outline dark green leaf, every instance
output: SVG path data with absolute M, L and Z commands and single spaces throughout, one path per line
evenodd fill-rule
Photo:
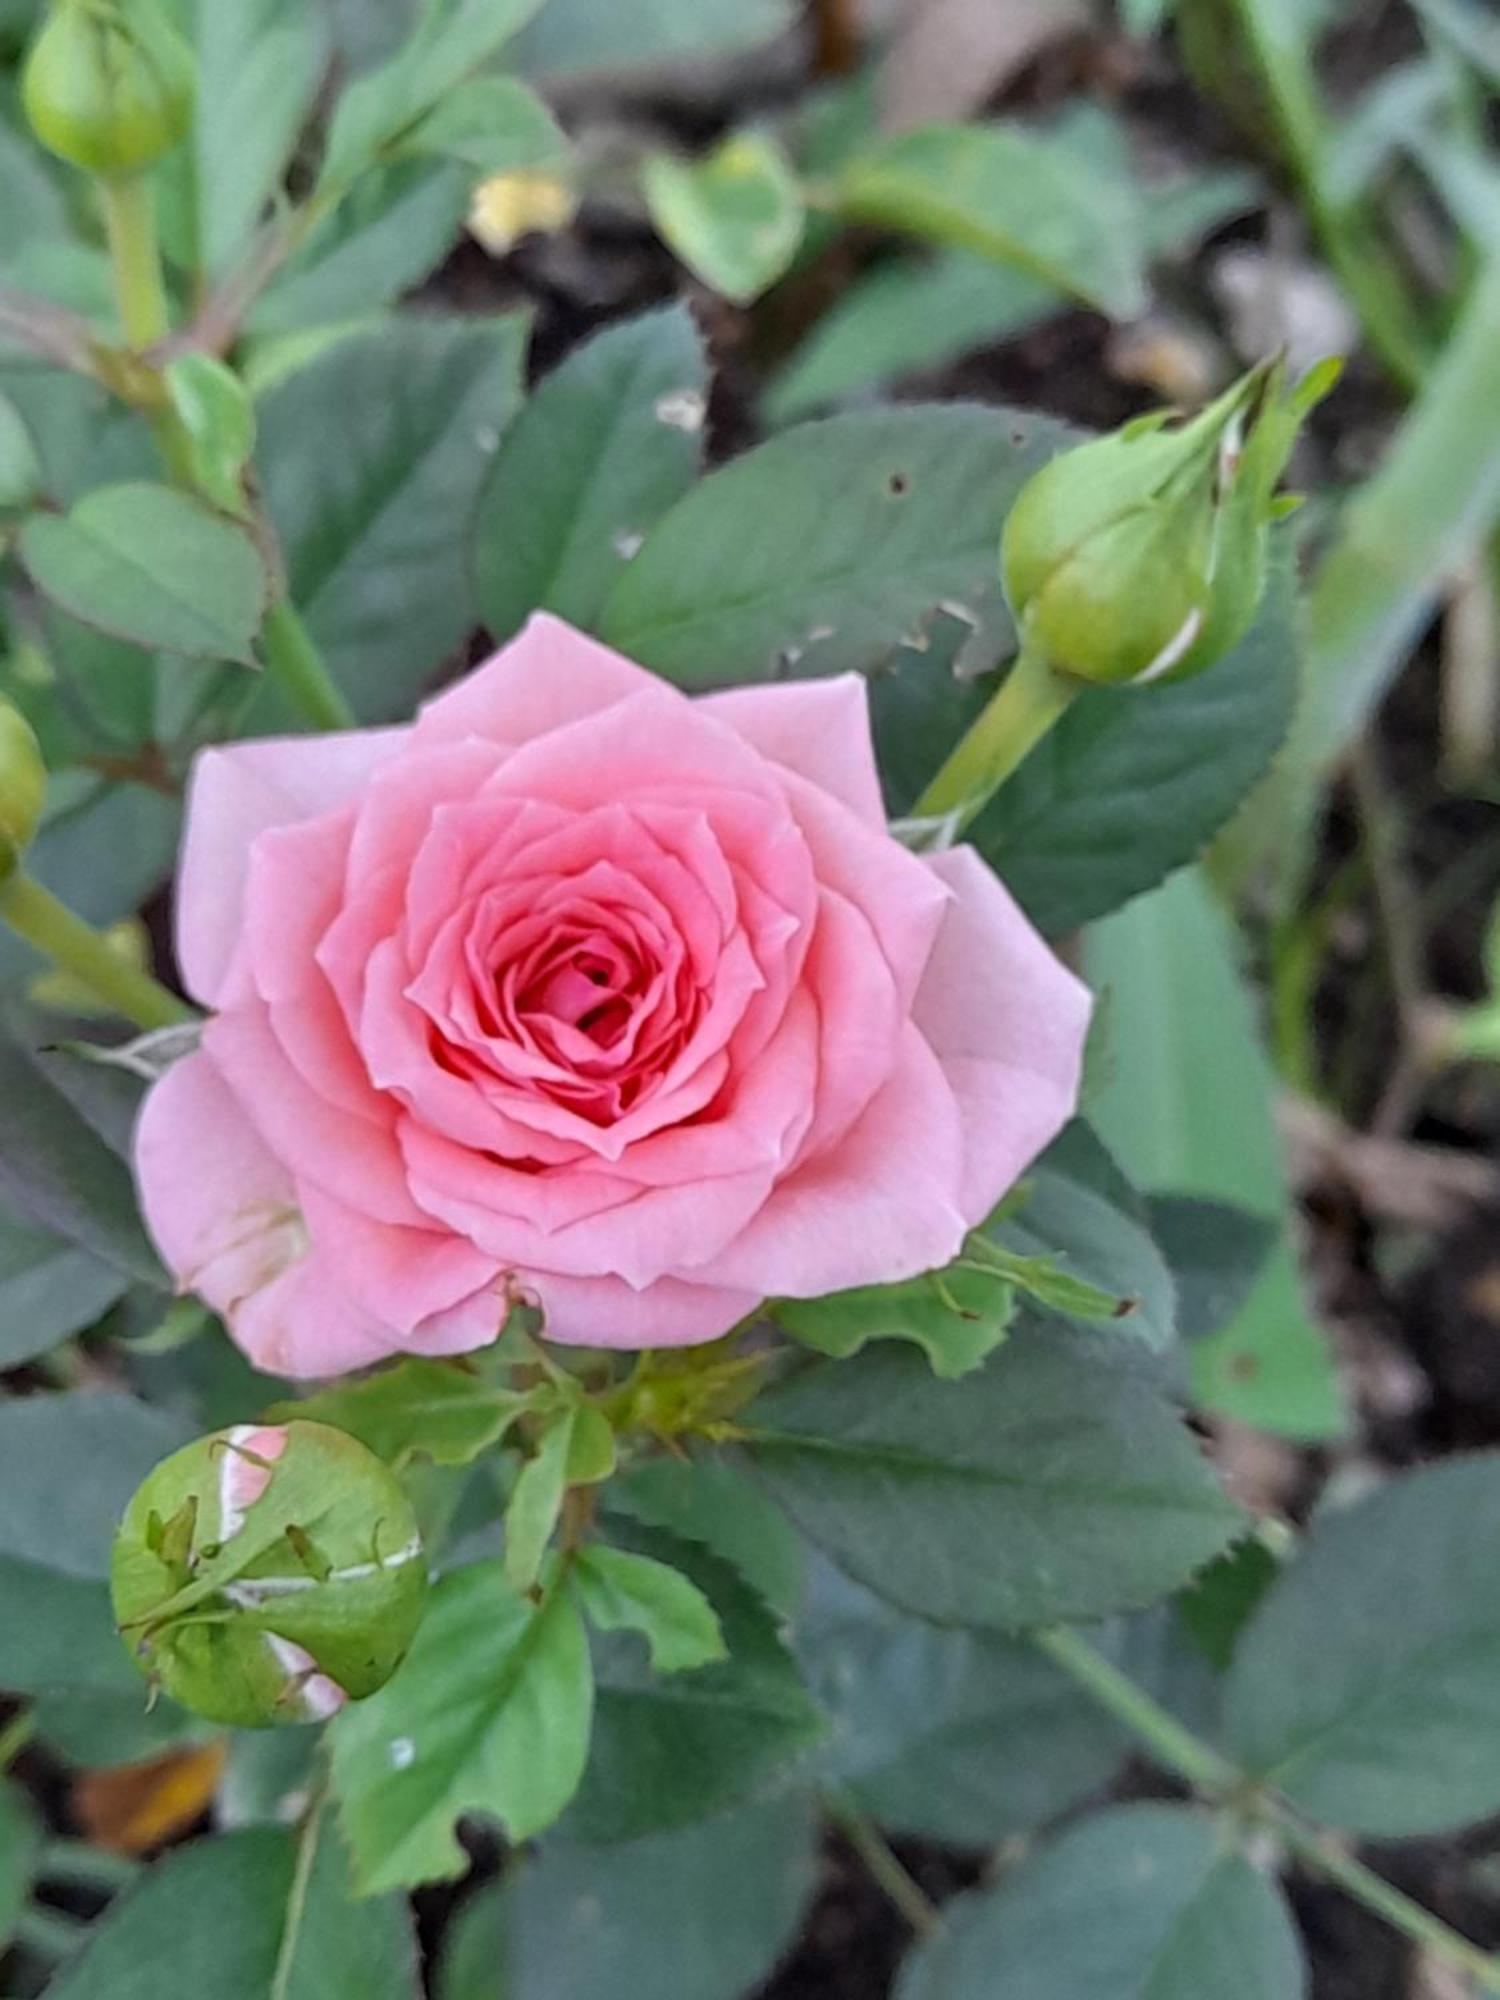
M 816 1364 L 758 1399 L 745 1420 L 745 1453 L 762 1482 L 808 1536 L 853 1576 L 903 1608 L 941 1623 L 1017 1628 L 1095 1617 L 1149 1603 L 1181 1584 L 1226 1544 L 1240 1519 L 1158 1385 L 1149 1356 L 1110 1335 L 1083 1335 L 1056 1323 L 1023 1324 L 981 1370 L 958 1386 L 937 1381 L 919 1359 L 893 1349 L 875 1349 L 853 1361 Z
M 758 1805 L 687 1828 L 602 1850 L 551 1843 L 465 1906 L 449 1936 L 437 1989 L 440 2000 L 494 2000 L 502 1989 L 508 2000 L 578 2000 L 578 1996 L 639 1994 L 652 2000 L 738 2000 L 761 1981 L 793 1938 L 815 1880 L 815 1823 L 805 1800 Z
M 163 1994 L 213 1994 L 219 2000 L 327 2000 L 327 1996 L 358 1993 L 369 2000 L 412 2000 L 418 1989 L 416 1950 L 408 1915 L 397 1898 L 355 1902 L 341 1842 L 324 1815 L 306 1882 L 299 1881 L 297 1837 L 289 1830 L 258 1828 L 202 1840 L 168 1854 L 113 1906 L 92 1932 L 86 1947 L 50 1987 L 51 2000 L 160 2000 Z
M 700 434 L 706 395 L 705 357 L 691 315 L 683 306 L 628 320 L 587 341 L 539 385 L 503 441 L 481 499 L 477 523 L 477 577 L 480 614 L 496 641 L 507 639 L 534 609 L 549 609 L 586 630 L 595 624 L 606 595 L 639 539 L 694 482 L 701 454 Z
M 551 77 L 638 67 L 752 47 L 770 41 L 793 27 L 794 13 L 789 0 L 635 0 L 627 13 L 598 6 L 598 0 L 549 0 L 537 19 L 522 31 L 508 52 L 508 62 L 527 74 Z
M 1500 1572 L 1494 1560 L 1494 1524 L 1500 1504 L 1500 1456 L 1486 1454 L 1409 1472 L 1353 1506 L 1319 1515 L 1302 1550 L 1271 1589 L 1239 1642 L 1227 1693 L 1227 1736 L 1233 1753 L 1307 1811 L 1339 1827 L 1382 1836 L 1434 1834 L 1486 1817 L 1500 1807 L 1500 1717 L 1493 1694 L 1500 1667 Z
M 577 1788 L 588 1753 L 593 1690 L 586 1634 L 568 1594 L 557 1590 L 537 1604 L 512 1592 L 498 1562 L 481 1562 L 452 1573 L 437 1583 L 413 1648 L 393 1679 L 372 1698 L 342 1710 L 332 1729 L 334 1783 L 363 1893 L 461 1875 L 469 1862 L 454 1833 L 465 1812 L 482 1813 L 502 1823 L 512 1841 L 527 1840 L 555 1820 Z
M 610 1488 L 609 1506 L 650 1527 L 662 1528 L 704 1544 L 738 1571 L 774 1610 L 789 1615 L 801 1593 L 803 1543 L 785 1519 L 746 1476 L 717 1454 L 692 1458 L 662 1455 L 627 1469 Z
M 464 637 L 475 620 L 467 557 L 471 516 L 488 457 L 518 400 L 524 325 L 518 318 L 468 320 L 433 317 L 396 321 L 377 331 L 349 339 L 271 390 L 260 407 L 261 465 L 270 508 L 288 550 L 293 598 L 364 721 L 404 717 L 440 662 Z
M 430 115 L 417 126 L 406 143 L 414 151 L 435 153 L 458 161 L 486 175 L 558 167 L 567 160 L 568 142 L 541 98 L 513 77 L 487 74 L 468 81 L 444 99 Z
M 0 1213 L 0 1369 L 13 1367 L 91 1325 L 120 1295 L 127 1283 L 124 1273 L 73 1247 L 53 1233 L 24 1225 Z
M 774 677 L 792 664 L 800 675 L 873 668 L 889 657 L 903 634 L 922 627 L 939 604 L 958 604 L 965 622 L 1004 625 L 995 560 L 1001 524 L 1021 485 L 1066 439 L 1061 425 L 1019 413 L 962 405 L 919 405 L 801 425 L 727 464 L 666 513 L 616 584 L 603 609 L 603 635 L 632 657 L 689 687 Z
M 1265 1542 L 1252 1534 L 1216 1559 L 1177 1600 L 1176 1612 L 1190 1639 L 1220 1673 L 1227 1669 L 1233 1657 L 1240 1633 L 1279 1571 L 1279 1563 Z
M 252 642 L 260 626 L 269 584 L 263 561 L 247 533 L 197 500 L 174 489 L 142 482 L 102 488 L 89 494 L 65 516 L 35 515 L 22 528 L 19 554 L 37 587 L 74 617 L 133 644 L 199 657 L 253 664 Z
M 1203 1338 L 1222 1330 L 1247 1303 L 1279 1235 L 1273 1221 L 1228 1203 L 1189 1196 L 1156 1196 L 1148 1204 L 1152 1231 L 1171 1270 L 1176 1288 L 1179 1330 L 1187 1340 Z
M 27 1902 L 41 1847 L 40 1832 L 28 1799 L 18 1786 L 0 1777 L 0 1955 L 7 1949 L 16 1921 Z
M 584 1783 L 563 1831 L 580 1840 L 613 1842 L 683 1825 L 765 1792 L 797 1763 L 822 1733 L 822 1716 L 805 1689 L 771 1611 L 728 1565 L 696 1543 L 613 1519 L 608 1528 L 611 1540 L 670 1565 L 687 1576 L 706 1596 L 719 1620 L 728 1659 L 662 1679 L 650 1668 L 645 1645 L 634 1634 L 605 1635 L 596 1642 L 598 1697 L 594 1742 Z
M 1214 1819 L 1192 1811 L 1158 1804 L 1118 1808 L 1085 1822 L 1025 1862 L 996 1889 L 976 1891 L 954 1904 L 945 1930 L 911 1957 L 897 1986 L 897 2000 L 988 2000 L 1012 1992 L 1029 2000 L 1242 2000 L 1300 2000 L 1307 1983 L 1297 1935 L 1277 1888 L 1236 1853 L 1226 1851 Z
M 830 1711 L 830 1733 L 823 1764 L 833 1782 L 881 1824 L 904 1835 L 981 1847 L 1031 1829 L 1067 1809 L 1104 1783 L 1130 1747 L 1119 1728 L 1029 1643 L 992 1634 L 939 1628 L 903 1615 L 823 1561 L 813 1566 L 809 1602 L 794 1621 L 794 1644 L 813 1692 Z

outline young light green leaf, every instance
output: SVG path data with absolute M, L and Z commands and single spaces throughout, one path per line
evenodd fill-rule
M 1002 1348 L 960 1388 L 935 1380 L 921 1360 L 895 1349 L 876 1349 L 851 1361 L 816 1364 L 761 1396 L 745 1417 L 743 1450 L 759 1479 L 809 1537 L 850 1574 L 907 1611 L 941 1622 L 1012 1629 L 1095 1617 L 1148 1604 L 1184 1582 L 1231 1540 L 1240 1518 L 1159 1386 L 1155 1367 L 1133 1342 L 1022 1321 Z
M 602 1544 L 594 1544 L 582 1550 L 573 1567 L 572 1580 L 586 1618 L 604 1632 L 628 1629 L 640 1632 L 647 1640 L 653 1667 L 662 1674 L 696 1669 L 728 1656 L 718 1616 L 702 1590 L 667 1563 Z
M 458 86 L 411 132 L 404 145 L 411 150 L 454 159 L 484 175 L 560 167 L 570 157 L 567 139 L 543 101 L 516 78 L 502 75 L 477 76 Z
M 165 382 L 173 406 L 191 442 L 196 480 L 204 492 L 227 514 L 245 514 L 244 472 L 255 446 L 255 420 L 253 404 L 239 376 L 225 364 L 199 351 L 174 358 L 164 371 Z
M 1238 1644 L 1226 1698 L 1227 1744 L 1233 1754 L 1311 1814 L 1344 1829 L 1384 1837 L 1432 1835 L 1487 1817 L 1500 1806 L 1500 1717 L 1492 1696 L 1500 1664 L 1500 1574 L 1494 1560 L 1494 1524 L 1500 1503 L 1500 1457 L 1490 1453 L 1409 1471 L 1353 1506 L 1326 1510 L 1316 1519 L 1305 1543 L 1264 1599 Z
M 254 665 L 252 643 L 260 625 L 269 586 L 263 557 L 244 530 L 192 497 L 171 488 L 142 482 L 98 488 L 65 515 L 33 515 L 22 529 L 18 551 L 35 585 L 49 598 L 85 623 L 145 648 Z
M 417 1983 L 416 1947 L 408 1908 L 396 1897 L 356 1901 L 350 1885 L 347 1855 L 328 1814 L 308 1832 L 257 1827 L 177 1848 L 148 1872 L 92 1928 L 83 1951 L 66 1965 L 51 1988 L 56 2000 L 154 2000 L 163 1993 L 213 1992 L 237 2000 L 315 2000 L 335 1992 L 357 1992 L 371 2000 L 408 2000 Z
M 630 656 L 689 688 L 773 677 L 794 667 L 800 675 L 874 669 L 893 653 L 899 635 L 922 629 L 938 604 L 959 606 L 965 622 L 995 629 L 994 658 L 1006 627 L 995 556 L 1004 515 L 1025 481 L 1065 440 L 1063 426 L 1023 414 L 969 405 L 915 406 L 832 418 L 790 430 L 711 474 L 662 518 L 616 583 L 603 608 L 602 634 Z
M 904 1340 L 922 1348 L 935 1375 L 950 1380 L 971 1372 L 1005 1338 L 1015 1311 L 1015 1287 L 1000 1270 L 977 1269 L 961 1257 L 957 1264 L 891 1285 L 861 1287 L 815 1299 L 773 1300 L 767 1309 L 778 1324 L 802 1344 L 831 1357 L 845 1358 L 862 1350 L 871 1341 Z
M 881 224 L 980 253 L 1025 271 L 1071 297 L 1121 318 L 1140 312 L 1145 302 L 1142 235 L 1130 188 L 1113 177 L 1092 172 L 1073 148 L 1014 125 L 931 125 L 901 135 L 853 161 L 833 191 L 842 213 L 854 220 Z
M 374 1697 L 343 1709 L 332 1728 L 334 1786 L 363 1893 L 458 1876 L 470 1865 L 454 1834 L 457 1820 L 470 1811 L 501 1821 L 510 1840 L 527 1840 L 555 1820 L 577 1788 L 587 1760 L 593 1704 L 593 1681 L 585 1628 L 569 1594 L 555 1588 L 537 1604 L 512 1592 L 497 1561 L 461 1568 L 438 1582 L 411 1653 L 392 1681 Z
M 425 0 L 410 40 L 380 68 L 357 79 L 341 96 L 334 117 L 317 188 L 326 195 L 337 195 L 379 158 L 383 151 L 401 142 L 419 122 L 483 65 L 539 10 L 543 0 Z
M 30 505 L 40 496 L 43 480 L 41 464 L 29 431 L 19 411 L 8 396 L 0 395 L 0 510 L 19 509 Z
M 1149 1804 L 1121 1807 L 1086 1820 L 1022 1863 L 998 1888 L 975 1891 L 954 1903 L 942 1931 L 909 1959 L 897 1987 L 897 2000 L 988 2000 L 1001 1993 L 1025 1994 L 1027 2000 L 1202 2000 L 1209 1992 L 1228 2000 L 1300 2000 L 1307 1987 L 1297 1932 L 1276 1887 L 1239 1855 L 1225 1848 L 1212 1818 L 1189 1809 Z
M 530 1403 L 526 1394 L 497 1388 L 460 1363 L 414 1357 L 403 1360 L 355 1382 L 272 1407 L 265 1421 L 282 1422 L 301 1417 L 328 1424 L 353 1436 L 386 1461 L 397 1465 L 419 1455 L 442 1465 L 465 1465 L 499 1442 Z
M 664 153 L 648 156 L 642 171 L 642 183 L 653 222 L 674 253 L 709 287 L 739 304 L 749 304 L 786 272 L 800 247 L 805 221 L 803 198 L 795 173 L 781 149 L 764 133 L 734 133 L 704 159 L 689 164 Z
M 481 498 L 476 524 L 476 568 L 480 614 L 494 639 L 504 641 L 537 609 L 551 610 L 583 629 L 593 628 L 611 586 L 650 527 L 691 486 L 699 468 L 707 384 L 705 355 L 689 310 L 680 305 L 625 321 L 586 341 L 539 385 L 502 441 Z
M 1186 872 L 1089 932 L 1085 956 L 1090 983 L 1108 996 L 1119 1061 L 1090 1108 L 1100 1130 L 1138 1183 L 1155 1191 L 1221 1197 L 1243 1205 L 1278 1224 L 1279 1246 L 1242 1311 L 1219 1333 L 1194 1345 L 1191 1365 L 1194 1394 L 1208 1409 L 1297 1438 L 1336 1434 L 1344 1421 L 1341 1394 L 1325 1342 L 1308 1318 L 1287 1227 L 1285 1173 L 1272 1117 L 1274 1082 L 1235 962 L 1233 937 L 1200 877 Z
M 567 1489 L 576 1407 L 564 1407 L 546 1422 L 533 1455 L 525 1461 L 516 1479 L 505 1513 L 504 1575 L 511 1588 L 519 1593 L 529 1590 L 535 1582 L 547 1548 L 558 1521 Z
M 1110 1321 L 1130 1317 L 1137 1310 L 1137 1302 L 1096 1286 L 1064 1270 L 1049 1255 L 1019 1255 L 981 1238 L 969 1253 L 992 1269 L 1035 1304 L 1062 1316 L 1086 1322 Z

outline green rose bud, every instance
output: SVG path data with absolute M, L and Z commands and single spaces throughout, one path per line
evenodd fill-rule
M 411 1503 L 392 1471 L 362 1444 L 329 1426 L 298 1420 L 282 1426 L 242 1426 L 198 1440 L 158 1465 L 133 1497 L 116 1538 L 110 1575 L 116 1620 L 134 1659 L 151 1683 L 197 1713 L 224 1724 L 251 1727 L 322 1720 L 350 1700 L 371 1695 L 389 1679 L 407 1650 L 420 1619 L 428 1577 Z
M 9 703 L 0 698 L 0 885 L 13 874 L 36 831 L 46 797 L 46 771 L 37 739 L 25 717 Z
M 192 118 L 194 74 L 191 50 L 151 0 L 55 0 L 28 56 L 21 83 L 25 113 L 38 140 L 56 156 L 106 179 L 128 177 L 153 164 L 184 139 Z
M 1295 502 L 1276 500 L 1275 489 L 1305 415 L 1336 380 L 1338 363 L 1322 363 L 1287 394 L 1280 360 L 1258 366 L 1192 420 L 1172 427 L 1169 412 L 1155 413 L 1058 456 L 1027 483 L 1006 521 L 1001 544 L 1002 578 L 1026 648 L 1057 673 L 1090 683 L 1131 684 L 1184 677 L 1209 665 L 1237 643 L 1253 619 L 1265 583 L 1270 522 Z

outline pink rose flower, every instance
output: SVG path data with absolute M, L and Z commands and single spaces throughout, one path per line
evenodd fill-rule
M 200 1047 L 153 1086 L 137 1129 L 136 1160 L 147 1223 L 170 1270 L 217 1309 L 257 1365 L 290 1376 L 329 1376 L 398 1352 L 453 1354 L 492 1340 L 518 1287 L 540 1298 L 552 1340 L 624 1348 L 705 1342 L 773 1295 L 811 1296 L 942 1266 L 1073 1110 L 1090 1002 L 971 849 L 917 859 L 887 832 L 859 676 L 686 696 L 553 618 L 537 617 L 511 645 L 400 728 L 230 745 L 205 752 L 195 769 L 178 890 L 178 947 L 188 990 L 212 1012 Z

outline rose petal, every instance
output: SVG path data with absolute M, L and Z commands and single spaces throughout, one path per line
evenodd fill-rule
M 852 673 L 832 677 L 735 688 L 701 698 L 697 709 L 726 723 L 763 754 L 829 793 L 885 834 L 886 820 L 871 733 L 867 682 L 862 674 Z

